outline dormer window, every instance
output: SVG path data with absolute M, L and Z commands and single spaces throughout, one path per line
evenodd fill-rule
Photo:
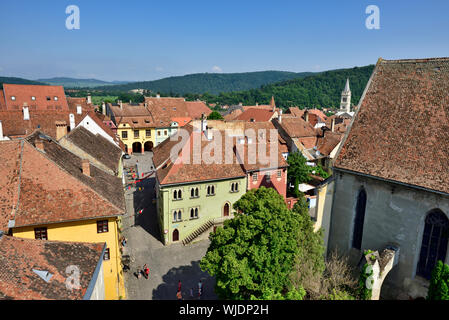
M 16 100 L 16 97 L 15 96 L 11 96 L 11 100 L 14 101 Z
M 47 101 L 51 101 L 51 97 L 47 96 L 46 99 Z
M 35 101 L 36 99 L 35 95 L 34 97 L 33 95 L 31 98 L 32 101 Z
M 54 101 L 58 101 L 58 97 L 56 96 L 54 96 Z

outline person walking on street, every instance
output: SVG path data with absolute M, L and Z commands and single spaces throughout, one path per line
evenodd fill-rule
M 178 282 L 178 291 L 181 291 L 181 284 L 182 286 L 180 279 Z
M 182 294 L 180 290 L 177 292 L 177 298 L 178 300 L 182 300 Z
M 202 282 L 200 279 L 198 285 L 198 291 L 199 297 L 200 299 L 202 295 L 203 285 L 202 287 Z

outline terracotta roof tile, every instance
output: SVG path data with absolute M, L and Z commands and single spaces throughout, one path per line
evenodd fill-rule
M 209 114 L 213 111 L 202 101 L 186 101 L 186 105 L 189 116 L 193 119 L 201 119 L 202 114 L 205 114 L 205 117 L 209 116 Z
M 3 235 L 0 239 L 0 300 L 6 299 L 29 300 L 74 300 L 83 299 L 94 274 L 97 265 L 101 260 L 105 243 L 83 243 L 48 241 L 29 239 L 22 239 Z M 66 286 L 67 275 L 66 268 L 71 265 L 79 266 L 80 274 L 79 289 L 68 290 Z M 52 275 L 48 283 L 32 270 L 48 271 Z
M 5 84 L 3 86 L 3 91 L 5 99 L 6 110 L 21 110 L 25 102 L 30 110 L 51 110 L 68 111 L 69 109 L 64 90 L 62 86 L 38 85 Z M 32 97 L 36 98 L 33 101 Z M 12 99 L 14 96 L 15 100 Z
M 233 119 L 237 120 L 241 120 L 255 122 L 264 122 L 272 120 L 270 119 L 276 114 L 271 110 L 254 108 L 251 108 L 247 109 L 242 113 Z
M 436 58 L 434 59 L 400 60 L 379 60 L 360 103 L 351 128 L 335 163 L 335 167 L 425 188 L 449 194 L 449 69 L 449 58 Z

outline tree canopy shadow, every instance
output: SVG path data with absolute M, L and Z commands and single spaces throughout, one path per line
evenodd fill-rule
M 177 298 L 176 294 L 178 290 L 178 281 L 181 281 L 181 289 L 183 300 L 198 300 L 198 283 L 200 279 L 202 281 L 203 293 L 200 299 L 203 300 L 217 300 L 218 298 L 214 291 L 215 283 L 215 279 L 206 272 L 202 271 L 199 265 L 199 261 L 192 261 L 190 265 L 188 265 L 172 268 L 162 277 L 163 283 L 153 290 L 153 300 L 176 300 Z M 193 298 L 190 296 L 190 288 L 193 288 Z

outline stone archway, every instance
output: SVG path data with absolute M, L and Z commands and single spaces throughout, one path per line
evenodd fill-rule
M 142 144 L 139 142 L 134 142 L 132 145 L 132 149 L 133 153 L 142 153 Z
M 152 141 L 149 141 L 145 142 L 144 146 L 144 150 L 145 152 L 150 151 L 152 151 L 153 147 L 153 143 Z

